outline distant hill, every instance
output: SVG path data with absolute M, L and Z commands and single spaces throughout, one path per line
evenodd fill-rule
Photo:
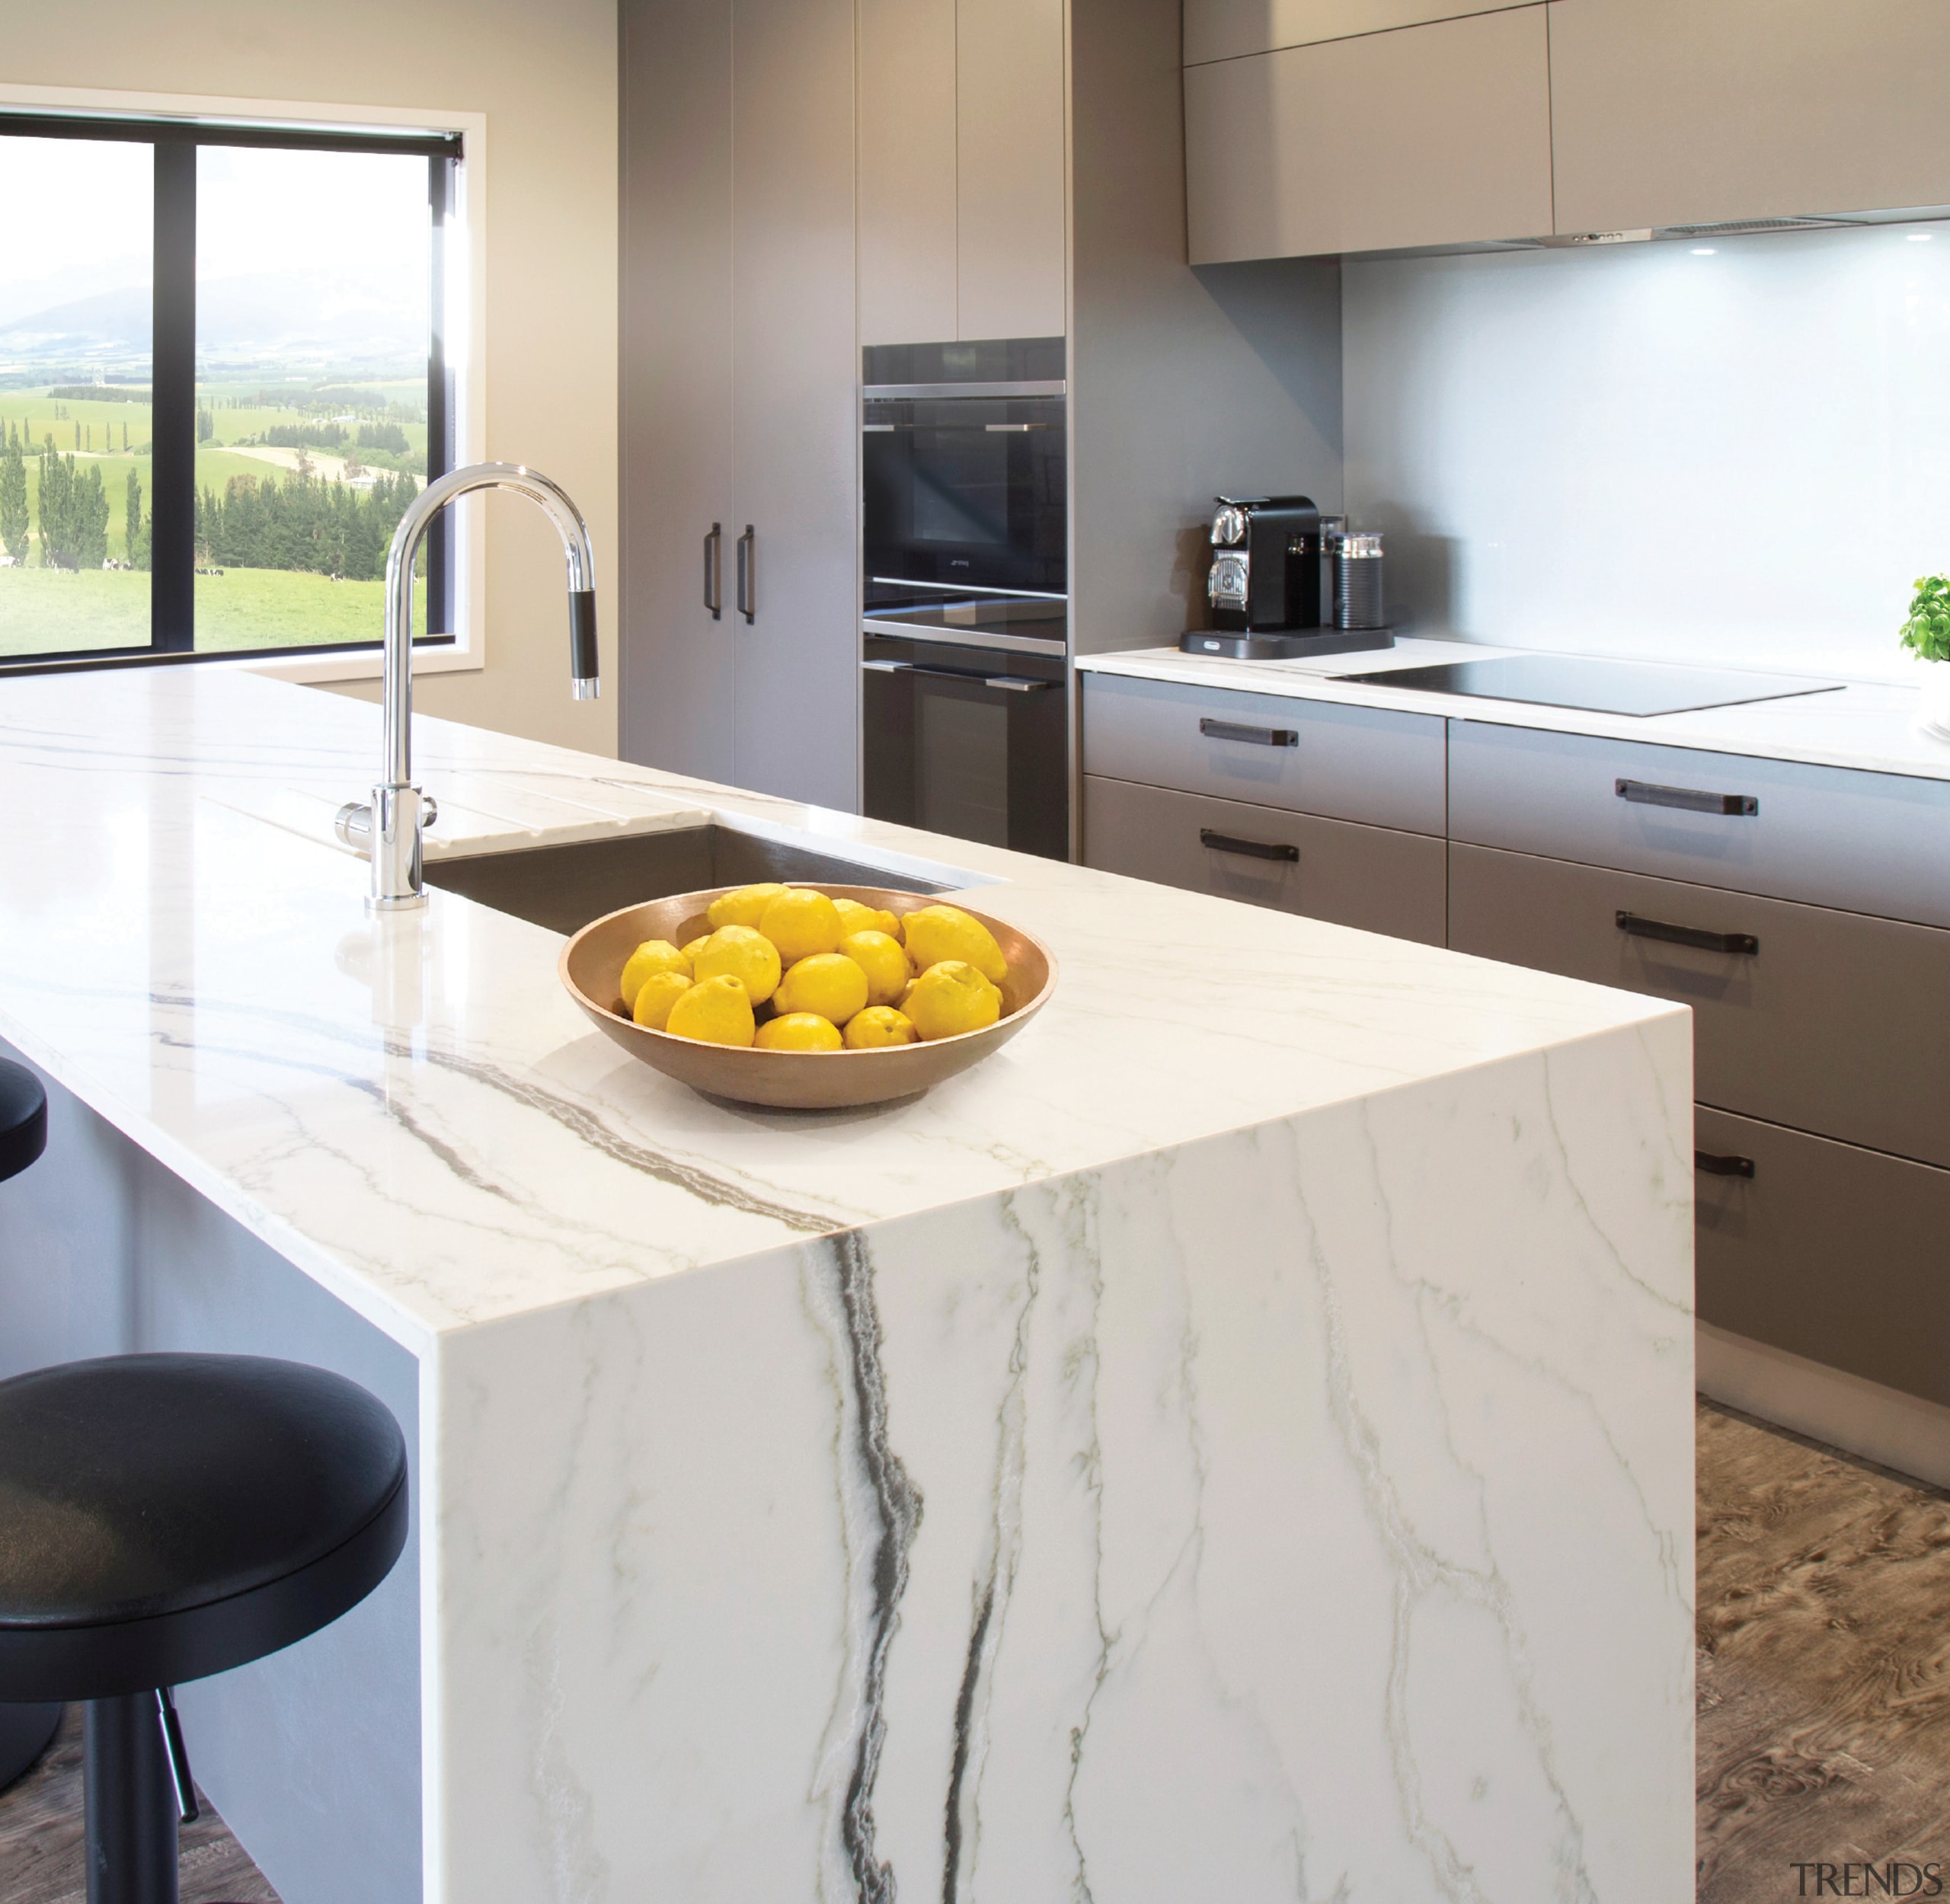
M 271 274 L 222 280 L 199 287 L 198 331 L 199 356 L 232 362 L 288 358 L 337 363 L 361 363 L 402 358 L 411 364 L 424 360 L 427 339 L 424 302 L 416 299 L 388 299 L 322 272 L 306 280 Z M 152 299 L 149 286 L 129 286 L 51 306 L 0 323 L 0 365 L 25 366 L 145 357 L 151 349 Z

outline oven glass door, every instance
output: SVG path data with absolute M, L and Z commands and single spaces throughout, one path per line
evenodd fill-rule
M 868 816 L 1057 859 L 1068 856 L 1065 668 L 1060 658 L 868 636 L 863 663 L 865 811 Z
M 869 401 L 866 404 L 863 459 L 865 561 L 870 602 L 940 587 L 1031 593 L 1059 596 L 1066 593 L 1066 436 L 1062 398 L 961 398 Z

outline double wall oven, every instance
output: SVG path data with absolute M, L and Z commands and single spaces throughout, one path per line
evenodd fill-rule
M 865 810 L 869 816 L 1049 857 L 1068 855 L 1067 692 L 1067 454 L 1063 340 L 1060 338 L 965 344 L 872 347 L 865 352 L 863 712 Z

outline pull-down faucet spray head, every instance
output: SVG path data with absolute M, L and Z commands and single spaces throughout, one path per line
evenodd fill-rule
M 426 902 L 422 874 L 422 834 L 437 810 L 411 781 L 411 625 L 414 559 L 427 528 L 443 507 L 462 494 L 488 487 L 516 490 L 536 503 L 554 523 L 564 546 L 569 590 L 571 692 L 577 700 L 596 699 L 599 692 L 593 557 L 586 523 L 574 503 L 558 484 L 538 471 L 514 464 L 485 463 L 463 467 L 433 481 L 410 505 L 395 531 L 388 559 L 382 692 L 382 768 L 369 805 L 356 803 L 340 809 L 336 826 L 340 839 L 368 851 L 372 874 L 369 906 L 378 911 L 404 910 Z

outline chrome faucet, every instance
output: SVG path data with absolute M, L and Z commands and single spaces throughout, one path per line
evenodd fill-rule
M 382 696 L 382 778 L 373 787 L 370 803 L 350 803 L 338 810 L 335 830 L 344 843 L 368 852 L 371 867 L 370 910 L 401 911 L 425 904 L 422 868 L 424 830 L 437 818 L 437 807 L 411 781 L 411 740 L 413 567 L 420 542 L 434 516 L 456 497 L 476 490 L 503 487 L 526 495 L 546 513 L 561 538 L 567 562 L 569 593 L 572 695 L 577 701 L 596 698 L 599 692 L 593 553 L 586 524 L 573 501 L 553 480 L 523 465 L 486 462 L 464 467 L 434 480 L 411 504 L 395 532 L 387 563 Z

